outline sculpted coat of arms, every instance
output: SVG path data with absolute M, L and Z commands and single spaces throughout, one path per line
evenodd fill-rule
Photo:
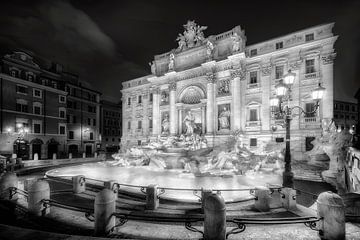
M 188 48 L 190 48 L 201 45 L 205 41 L 205 37 L 204 36 L 203 31 L 207 29 L 207 26 L 200 26 L 195 23 L 195 21 L 192 21 L 188 20 L 188 21 L 184 26 L 183 24 L 184 30 L 183 34 L 179 34 L 176 40 L 178 42 L 178 46 L 177 51 L 182 51 Z

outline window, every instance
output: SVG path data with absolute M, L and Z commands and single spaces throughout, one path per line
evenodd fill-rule
M 93 119 L 93 126 L 96 126 L 96 119 Z
M 18 75 L 18 71 L 16 70 L 12 70 L 11 69 L 10 74 L 12 77 L 17 77 Z
M 337 110 L 338 106 L 335 102 L 334 107 L 334 109 Z
M 96 111 L 96 107 L 88 105 L 88 112 L 90 112 L 95 113 Z
M 74 131 L 69 131 L 69 135 L 68 138 L 70 139 L 74 139 Z
M 249 113 L 250 111 L 250 116 L 249 120 L 252 121 L 258 121 L 257 114 L 257 109 L 250 109 Z
M 257 83 L 257 71 L 252 71 L 254 72 L 250 72 L 250 84 L 254 84 Z
M 72 122 L 73 124 L 77 122 L 77 120 L 76 116 L 73 116 L 72 118 Z
M 17 99 L 16 106 L 16 111 L 20 112 L 24 112 L 27 113 L 28 111 L 28 104 L 26 100 L 21 99 Z
M 115 138 L 112 138 L 112 142 L 116 141 L 115 140 Z
M 138 121 L 138 129 L 141 129 L 142 127 L 142 121 Z
M 351 108 L 351 111 L 354 112 L 356 111 L 354 104 Z
M 136 141 L 138 142 L 138 146 L 141 146 L 141 140 Z
M 310 34 L 306 34 L 305 36 L 305 40 L 306 42 L 314 40 L 314 34 L 312 33 Z
M 28 123 L 28 119 L 18 118 L 16 118 L 16 122 L 15 129 L 16 132 L 20 132 L 20 130 L 25 130 L 23 129 L 28 128 L 29 124 Z
M 313 103 L 306 103 L 305 106 L 305 113 L 306 111 L 305 117 L 315 117 L 315 111 L 314 113 L 315 108 L 315 104 Z
M 306 74 L 313 73 L 315 72 L 315 60 L 313 59 L 307 59 L 305 62 Z
M 89 135 L 91 141 L 92 140 L 94 139 L 94 135 L 93 132 L 90 132 L 90 137 Z
M 18 85 L 16 87 L 16 92 L 22 94 L 28 94 L 28 88 L 26 86 Z
M 153 100 L 153 93 L 150 93 L 149 101 L 152 102 Z
M 138 97 L 138 104 L 141 104 L 142 102 L 142 96 L 140 94 Z
M 129 107 L 131 104 L 131 98 L 129 97 L 127 102 Z
M 131 121 L 129 121 L 128 124 L 128 130 L 132 129 L 131 128 Z
M 27 74 L 27 80 L 32 82 L 34 78 L 35 77 L 31 74 Z
M 283 42 L 280 42 L 276 43 L 276 49 L 282 49 L 283 47 Z
M 152 128 L 153 123 L 151 118 L 149 121 L 149 128 Z
M 256 56 L 257 54 L 257 49 L 252 49 L 250 52 L 250 56 Z
M 348 120 L 349 119 L 349 115 L 346 115 L 345 118 L 346 119 Z
M 65 108 L 59 108 L 59 117 L 61 118 L 65 118 L 66 117 L 66 113 Z
M 42 90 L 38 89 L 33 89 L 33 97 L 42 98 Z
M 349 111 L 350 109 L 349 105 L 345 105 L 345 111 Z
M 66 126 L 63 124 L 59 124 L 59 134 L 61 135 L 65 135 L 66 130 Z
M 87 120 L 87 124 L 90 125 L 91 125 L 91 119 L 89 117 Z
M 280 66 L 276 66 L 275 69 L 275 78 L 277 79 L 281 79 L 283 77 L 284 73 L 284 66 L 282 65 Z
M 338 115 L 336 114 L 334 114 L 334 118 L 337 119 L 338 117 Z
M 257 145 L 257 139 L 255 138 L 250 138 L 250 147 L 256 147 Z
M 342 104 L 340 104 L 340 110 L 343 110 L 344 109 L 344 105 Z
M 40 120 L 32 120 L 33 128 L 33 133 L 41 134 L 39 133 L 41 133 L 42 125 L 42 121 Z
M 42 109 L 42 104 L 38 102 L 34 102 L 33 105 L 33 114 L 40 115 L 41 115 Z
M 66 97 L 62 95 L 59 95 L 59 103 L 66 103 Z

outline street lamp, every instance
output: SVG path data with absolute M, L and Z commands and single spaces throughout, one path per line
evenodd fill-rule
M 294 106 L 290 107 L 291 95 L 291 87 L 294 82 L 296 74 L 291 72 L 291 70 L 289 70 L 275 87 L 276 96 L 270 99 L 270 106 L 272 107 L 271 111 L 277 119 L 284 119 L 284 124 L 286 131 L 286 136 L 285 163 L 285 169 L 283 175 L 283 187 L 293 188 L 293 174 L 291 170 L 291 164 L 290 141 L 290 123 L 292 119 L 293 115 L 293 109 L 298 109 L 301 113 L 297 115 L 304 114 L 314 114 L 319 107 L 319 103 L 323 96 L 325 90 L 326 89 L 319 84 L 311 93 L 313 99 L 316 103 L 314 109 L 310 112 L 306 112 L 302 107 L 298 106 Z M 276 130 L 276 126 L 272 126 L 272 130 L 275 131 Z
M 28 128 L 21 123 L 16 123 L 17 133 L 16 130 L 14 132 L 13 129 L 10 127 L 9 126 L 6 130 L 7 134 L 10 136 L 17 134 L 18 136 L 15 142 L 16 142 L 16 153 L 17 157 L 19 157 L 20 149 L 21 142 L 23 141 L 25 136 L 29 133 L 29 128 Z

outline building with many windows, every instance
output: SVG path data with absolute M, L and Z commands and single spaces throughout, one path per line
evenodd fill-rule
M 61 76 L 61 66 L 55 63 L 48 69 L 40 67 L 34 60 L 32 56 L 24 52 L 14 52 L 14 53 L 6 55 L 1 59 L 0 84 L 0 154 L 9 154 L 16 153 L 18 157 L 26 159 L 33 159 L 35 152 L 40 159 L 52 158 L 54 153 L 58 156 L 66 153 L 66 139 L 67 135 L 66 122 L 66 98 L 65 83 Z
M 358 108 L 357 103 L 346 102 L 342 101 L 335 100 L 334 103 L 334 120 L 336 124 L 336 126 L 342 129 L 349 129 L 353 126 L 356 126 L 358 119 Z
M 74 156 L 82 155 L 82 153 L 86 153 L 86 156 L 92 156 L 100 147 L 100 97 L 101 93 L 93 89 L 85 82 L 79 80 L 78 76 L 70 73 L 64 73 L 64 78 L 67 82 L 66 86 L 67 98 L 67 113 L 66 117 L 67 121 L 67 151 Z
M 328 120 L 333 118 L 333 80 L 334 44 L 337 38 L 332 32 L 333 23 L 316 26 L 252 45 L 246 45 L 245 31 L 238 26 L 227 32 L 205 38 L 201 27 L 190 21 L 184 27 L 184 33 L 178 36 L 178 48 L 156 56 L 151 64 L 152 74 L 124 82 L 122 92 L 123 144 L 140 144 L 148 139 L 164 136 L 197 133 L 205 136 L 210 145 L 223 142 L 235 131 L 239 132 L 244 145 L 255 149 L 261 149 L 270 141 L 284 138 L 285 129 L 279 127 L 274 133 L 271 126 L 284 123 L 282 119 L 276 119 L 271 112 L 269 100 L 274 94 L 275 86 L 289 69 L 296 74 L 295 81 L 292 87 L 290 106 L 301 106 L 308 114 L 293 119 L 291 123 L 291 141 L 299 144 L 292 144 L 293 150 L 301 152 L 306 150 L 306 143 L 321 133 L 321 123 L 323 119 Z M 314 109 L 315 103 L 312 99 L 311 92 L 320 82 L 326 89 L 319 111 L 314 114 L 309 113 Z
M 119 150 L 121 139 L 122 122 L 121 113 L 121 103 L 117 103 L 106 100 L 101 100 L 101 120 L 102 118 L 101 125 L 101 148 L 107 152 L 116 152 Z

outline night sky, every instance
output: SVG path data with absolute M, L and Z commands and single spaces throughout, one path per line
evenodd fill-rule
M 14 0 L 0 3 L 0 53 L 5 54 L 15 50 L 29 50 L 37 55 L 63 64 L 67 70 L 74 72 L 104 94 L 114 100 L 120 100 L 121 82 L 151 73 L 148 64 L 155 54 L 163 53 L 177 47 L 176 36 L 184 30 L 182 26 L 188 19 L 194 20 L 200 25 L 208 26 L 204 36 L 222 33 L 238 25 L 245 29 L 248 44 L 253 44 L 319 24 L 335 22 L 334 33 L 340 37 L 335 45 L 337 56 L 335 63 L 335 97 L 340 100 L 355 101 L 353 97 L 360 84 L 360 1 L 332 1 L 328 0 L 294 1 L 260 1 L 256 0 L 242 1 L 169 1 L 136 1 L 110 0 L 106 1 L 92 0 L 66 1 L 47 0 L 41 1 L 21 1 Z

